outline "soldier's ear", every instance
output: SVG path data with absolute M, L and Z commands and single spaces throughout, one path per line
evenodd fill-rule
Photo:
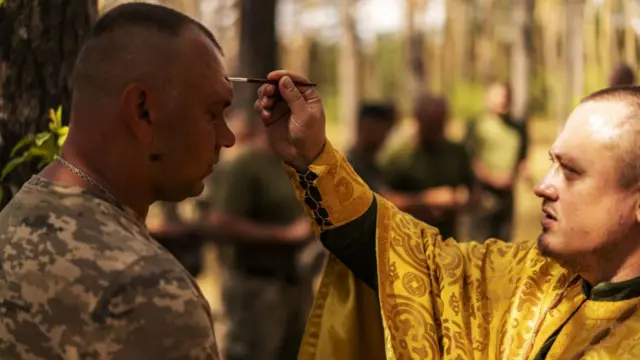
M 123 116 L 127 126 L 135 138 L 140 142 L 150 147 L 153 139 L 152 124 L 152 117 L 151 104 L 153 100 L 148 90 L 143 84 L 137 83 L 131 83 L 124 90 L 121 97 L 121 108 Z

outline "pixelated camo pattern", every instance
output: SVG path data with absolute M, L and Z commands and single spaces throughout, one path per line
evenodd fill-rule
M 0 243 L 2 267 L 0 271 L 0 359 L 136 359 L 217 359 L 217 350 L 209 307 L 194 280 L 170 254 L 150 237 L 143 223 L 129 210 L 107 202 L 98 195 L 76 187 L 63 187 L 34 176 L 0 214 Z

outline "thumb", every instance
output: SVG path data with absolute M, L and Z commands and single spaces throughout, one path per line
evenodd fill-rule
M 305 98 L 300 91 L 295 85 L 292 80 L 289 76 L 284 76 L 279 82 L 279 89 L 280 93 L 288 105 L 294 115 L 298 114 L 302 115 L 304 113 L 308 111 L 308 105 Z

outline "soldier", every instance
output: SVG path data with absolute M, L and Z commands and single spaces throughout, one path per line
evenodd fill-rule
M 421 220 L 429 222 L 440 229 L 443 238 L 453 237 L 460 238 L 457 233 L 459 217 L 468 200 L 465 194 L 471 185 L 472 171 L 467 154 L 463 146 L 448 140 L 445 136 L 446 124 L 448 120 L 448 103 L 444 98 L 424 94 L 417 97 L 415 108 L 415 120 L 417 124 L 417 135 L 414 142 L 397 149 L 389 155 L 383 166 L 383 172 L 390 191 L 379 193 L 399 207 Z
M 609 86 L 622 86 L 631 85 L 635 84 L 635 78 L 636 78 L 634 70 L 626 63 L 621 63 L 612 73 L 609 80 Z
M 358 121 L 357 135 L 355 144 L 348 152 L 347 157 L 357 173 L 368 185 L 373 191 L 380 192 L 386 188 L 383 172 L 377 164 L 376 159 L 387 139 L 390 132 L 393 128 L 397 117 L 397 112 L 393 103 L 363 103 L 360 107 Z
M 209 306 L 193 279 L 174 257 L 150 237 L 144 222 L 150 204 L 156 201 L 178 201 L 198 195 L 204 188 L 203 179 L 212 172 L 221 148 L 233 146 L 235 140 L 222 114 L 232 99 L 232 88 L 226 77 L 221 48 L 211 33 L 192 19 L 168 8 L 142 3 L 129 3 L 112 9 L 98 21 L 80 53 L 74 71 L 70 130 L 60 158 L 28 181 L 0 214 L 0 247 L 2 251 L 0 278 L 0 359 L 218 359 Z
M 253 127 L 251 142 L 236 157 L 227 162 L 223 177 L 218 179 L 212 205 L 214 210 L 210 219 L 219 232 L 221 244 L 221 264 L 226 275 L 222 280 L 222 298 L 229 323 L 225 346 L 225 360 L 296 360 L 312 298 L 311 278 L 300 269 L 298 258 L 304 247 L 313 237 L 311 224 L 297 200 L 282 166 L 282 162 L 269 148 L 262 123 Z

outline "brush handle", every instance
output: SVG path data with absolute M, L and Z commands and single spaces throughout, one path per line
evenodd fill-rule
M 232 77 L 228 77 L 229 81 L 234 82 L 254 83 L 259 84 L 267 84 L 278 85 L 278 80 L 263 79 L 255 78 L 248 78 Z M 317 86 L 317 84 L 304 82 L 294 81 L 295 86 Z

